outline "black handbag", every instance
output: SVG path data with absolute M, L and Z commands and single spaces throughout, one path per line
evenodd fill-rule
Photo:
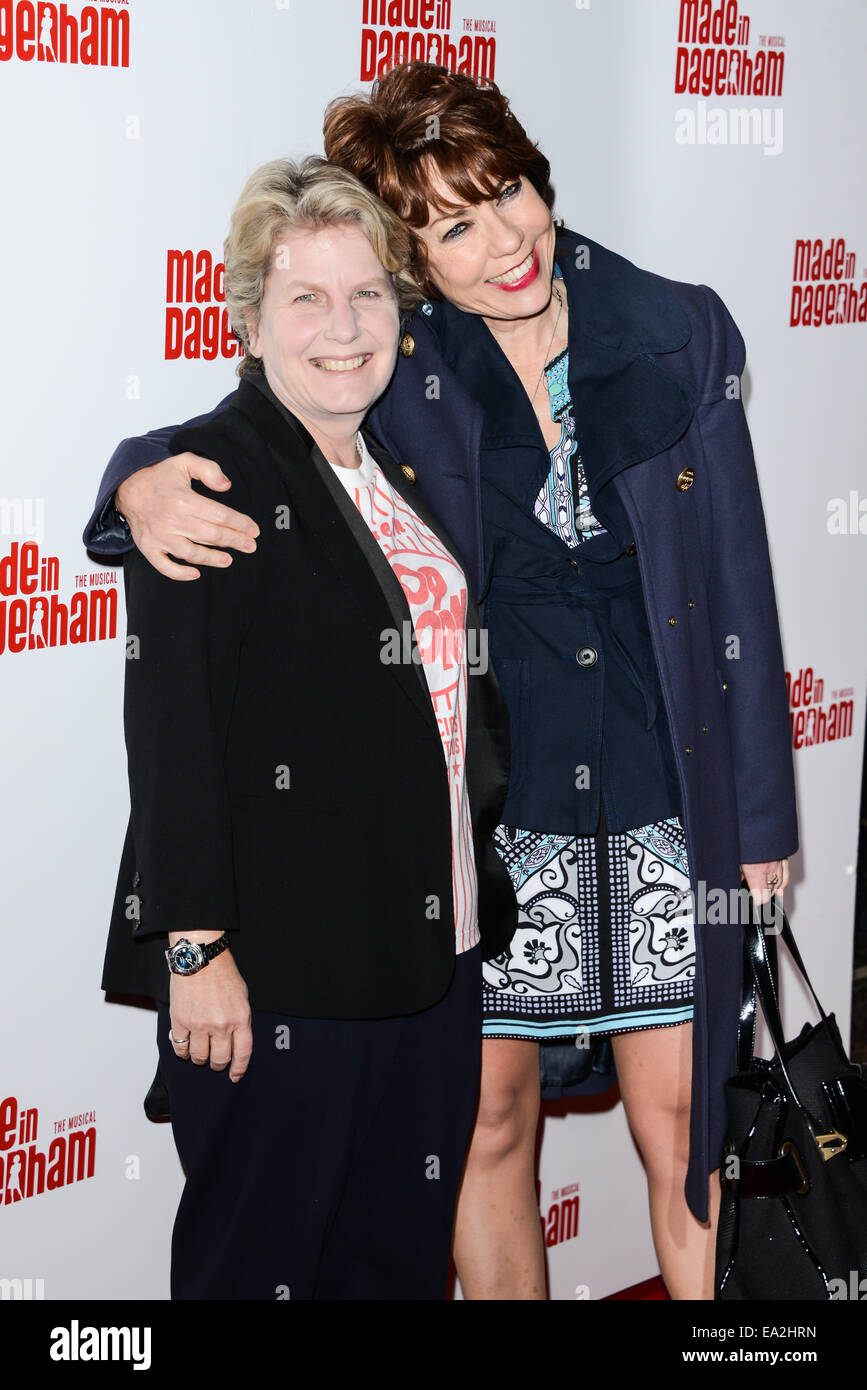
M 577 1041 L 561 1042 L 541 1042 L 539 1048 L 541 1094 L 544 1099 L 558 1099 L 564 1095 L 589 1095 L 603 1092 L 617 1084 L 611 1040 L 608 1035 L 593 1034 L 587 1039 L 589 1046 L 578 1048 Z
M 737 1072 L 726 1084 L 728 1138 L 720 1169 L 722 1195 L 716 1250 L 715 1296 L 719 1300 L 792 1300 L 867 1299 L 867 1086 L 860 1066 L 849 1061 L 833 1014 L 826 1015 L 813 989 L 780 902 L 776 901 L 776 920 L 785 943 L 810 990 L 821 1018 L 815 1025 L 806 1024 L 795 1040 L 785 1041 L 779 1009 L 777 940 L 762 927 L 750 898 L 752 920 L 745 928 L 742 1004 L 738 1030 Z M 757 997 L 760 1003 L 776 1053 L 770 1060 L 754 1056 Z
M 160 1065 L 158 1063 L 155 1075 L 144 1101 L 144 1108 L 146 1116 L 151 1122 L 165 1122 L 171 1119 L 169 1094 L 162 1074 Z

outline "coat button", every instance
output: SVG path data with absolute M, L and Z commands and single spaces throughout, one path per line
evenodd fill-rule
M 414 353 L 415 349 L 415 343 L 413 335 L 409 333 L 406 333 L 401 337 L 400 348 L 401 355 L 407 358 L 411 357 Z
M 728 687 L 728 683 L 724 681 L 722 687 L 724 692 L 727 691 Z
M 636 555 L 636 547 L 634 542 L 630 542 L 626 549 L 626 555 L 630 557 Z
M 671 616 L 668 621 L 669 621 L 669 625 L 673 626 L 677 624 L 677 619 L 675 616 Z
M 680 471 L 677 477 L 676 482 L 677 489 L 682 492 L 686 491 L 692 486 L 695 476 L 694 470 L 690 467 L 686 467 Z
M 702 733 L 707 733 L 708 731 L 708 726 L 705 724 L 703 724 L 701 730 Z
M 685 753 L 689 755 L 693 751 L 691 746 L 687 745 L 685 748 Z
M 416 474 L 412 467 L 401 464 L 401 471 L 410 483 L 416 483 Z
M 691 610 L 695 607 L 695 603 L 692 599 L 688 600 L 688 606 Z
M 582 667 L 587 667 L 596 663 L 598 656 L 596 649 L 589 647 L 583 647 L 576 653 L 576 659 Z

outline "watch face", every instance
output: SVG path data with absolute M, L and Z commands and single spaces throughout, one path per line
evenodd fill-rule
M 200 947 L 192 943 L 177 944 L 172 953 L 172 957 L 174 968 L 177 972 L 182 974 L 193 973 L 199 969 L 203 960 L 203 954 Z

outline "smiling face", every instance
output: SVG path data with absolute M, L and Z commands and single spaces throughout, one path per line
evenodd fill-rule
M 361 229 L 350 223 L 312 230 L 290 230 L 278 238 L 267 277 L 258 322 L 249 324 L 250 351 L 262 360 L 268 383 L 281 401 L 306 424 L 320 430 L 354 431 L 387 385 L 395 365 L 399 332 L 399 312 L 390 279 Z
M 555 247 L 555 228 L 549 209 L 525 176 L 505 186 L 498 196 L 445 215 L 432 202 L 428 225 L 417 233 L 426 246 L 430 276 L 442 295 L 461 310 L 495 320 L 527 319 L 541 313 L 550 301 Z M 432 172 L 431 187 L 434 198 L 454 201 L 440 175 Z

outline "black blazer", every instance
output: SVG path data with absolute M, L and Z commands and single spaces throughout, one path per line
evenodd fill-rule
M 445 758 L 421 664 L 382 662 L 383 634 L 412 620 L 399 582 L 356 508 L 308 433 L 259 376 L 242 380 L 230 406 L 204 425 L 179 429 L 170 448 L 215 458 L 232 482 L 231 504 L 255 518 L 261 530 L 255 555 L 236 555 L 227 571 L 202 568 L 199 580 L 182 584 L 161 576 L 135 549 L 123 557 L 128 623 L 124 716 L 132 813 L 121 861 L 102 982 L 104 989 L 168 1000 L 166 932 L 199 928 L 227 930 L 254 1008 L 309 1017 L 368 1018 L 400 1015 L 429 1007 L 446 993 L 455 966 L 450 809 Z M 508 775 L 508 715 L 492 669 L 468 675 L 467 779 L 479 882 L 479 924 L 486 958 L 503 951 L 516 926 L 516 904 L 509 877 L 490 840 L 505 801 Z M 391 483 L 454 553 L 454 545 L 388 453 L 365 433 L 366 444 Z M 468 651 L 478 651 L 478 612 L 468 592 Z

